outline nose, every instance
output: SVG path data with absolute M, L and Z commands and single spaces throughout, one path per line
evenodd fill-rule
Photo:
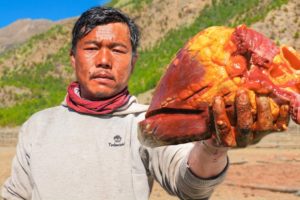
M 100 49 L 97 55 L 96 60 L 96 67 L 110 69 L 112 66 L 112 58 L 109 50 L 104 48 L 102 49 Z

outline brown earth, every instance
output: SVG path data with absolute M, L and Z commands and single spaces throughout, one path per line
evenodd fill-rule
M 25 98 L 23 97 L 27 98 L 32 96 L 32 92 L 27 88 L 20 88 L 13 86 L 5 86 L 0 88 L 0 109 L 3 108 L 16 105 L 20 99 Z
M 201 10 L 207 6 L 211 4 L 211 0 L 163 0 L 165 1 L 157 0 L 153 0 L 153 2 L 139 10 L 130 10 L 130 7 L 126 8 L 127 7 L 122 8 L 126 13 L 130 13 L 130 16 L 135 19 L 135 21 L 141 29 L 141 41 L 140 45 L 141 49 L 151 48 L 154 45 L 166 35 L 170 30 L 177 29 L 190 25 L 198 16 Z
M 300 49 L 300 1 L 296 0 L 289 0 L 289 2 L 276 10 L 272 10 L 264 19 L 258 22 L 251 25 L 251 27 L 264 34 L 273 40 L 277 43 L 281 45 L 287 45 L 292 47 L 299 51 Z
M 54 23 L 52 21 L 44 19 L 35 20 L 29 19 L 20 19 L 22 20 L 18 20 L 11 24 L 5 27 L 0 29 L 0 54 L 6 50 L 10 49 L 19 44 L 24 42 L 34 35 L 37 34 L 41 33 L 48 30 Z
M 289 131 L 282 133 L 275 133 L 265 137 L 259 144 L 243 149 L 233 149 L 229 151 L 229 156 L 231 165 L 229 169 L 228 174 L 224 182 L 216 189 L 211 198 L 213 200 L 272 200 L 276 199 L 285 200 L 300 200 L 300 126 L 296 127 L 296 125 L 292 123 L 289 128 Z M 162 190 L 156 182 L 150 200 L 160 200 L 164 199 L 169 200 L 174 200 L 179 198 L 172 197 Z
M 233 149 L 229 151 L 229 156 L 231 165 L 229 169 L 228 174 L 225 180 L 215 191 L 212 196 L 211 200 L 272 200 L 276 199 L 285 200 L 300 200 L 300 126 L 291 123 L 288 131 L 281 133 L 275 133 L 265 137 L 261 142 L 256 145 L 242 149 Z M 0 183 L 1 186 L 10 173 L 10 167 L 15 150 L 14 143 L 9 140 L 6 145 L 2 142 L 0 145 Z M 149 200 L 174 200 L 179 198 L 168 195 L 156 182 Z

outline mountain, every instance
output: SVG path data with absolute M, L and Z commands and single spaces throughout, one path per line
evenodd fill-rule
M 139 0 L 113 0 L 110 5 L 125 11 L 136 21 L 141 30 L 141 44 L 139 50 L 139 58 L 129 86 L 130 92 L 137 95 L 155 87 L 157 82 L 164 71 L 165 67 L 178 50 L 191 37 L 204 28 L 215 25 L 235 26 L 242 23 L 252 27 L 272 38 L 279 44 L 287 42 L 299 50 L 299 8 L 300 2 L 296 0 L 250 0 L 246 1 L 234 0 L 184 0 Z M 71 31 L 75 18 L 51 24 L 48 29 L 27 39 L 0 54 L 0 126 L 14 126 L 22 124 L 31 114 L 39 110 L 59 104 L 63 99 L 66 93 L 66 85 L 75 78 L 69 62 L 69 55 Z
M 140 45 L 141 49 L 151 48 L 170 31 L 174 29 L 178 29 L 185 26 L 192 24 L 199 14 L 200 11 L 205 7 L 211 5 L 211 0 L 184 0 L 186 1 L 178 0 L 172 1 L 168 0 L 164 1 L 156 0 L 148 1 L 148 4 L 144 3 L 140 9 L 136 9 L 132 10 L 134 6 L 130 6 L 127 1 L 126 7 L 122 7 L 121 0 L 118 5 L 126 12 L 131 14 L 131 15 L 139 26 L 142 34 L 141 44 Z
M 47 31 L 53 24 L 53 22 L 49 20 L 45 20 L 43 19 L 39 20 L 25 19 L 21 19 L 1 29 L 0 30 L 0 54 L 4 51 L 16 46 L 17 45 L 24 42 L 34 35 Z
M 251 25 L 251 27 L 264 34 L 272 39 L 279 44 L 283 44 L 294 47 L 296 50 L 300 51 L 300 2 L 297 0 L 290 0 L 284 5 L 280 7 L 280 9 L 271 10 L 265 18 Z

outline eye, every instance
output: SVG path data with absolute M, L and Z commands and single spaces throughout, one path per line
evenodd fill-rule
M 93 51 L 95 51 L 99 49 L 96 47 L 87 47 L 85 48 L 84 49 L 84 50 Z
M 121 48 L 113 48 L 112 50 L 113 52 L 123 54 L 127 53 L 127 51 Z
M 84 45 L 83 48 L 85 51 L 95 51 L 99 49 L 100 48 L 96 45 L 92 44 L 86 44 L 88 45 Z

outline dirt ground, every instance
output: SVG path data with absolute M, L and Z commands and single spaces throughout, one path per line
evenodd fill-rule
M 231 149 L 229 152 L 229 156 L 231 165 L 229 169 L 228 174 L 224 182 L 216 189 L 211 198 L 211 200 L 300 200 L 300 126 L 297 127 L 295 124 L 291 123 L 289 131 L 281 133 L 275 133 L 265 137 L 261 142 L 256 145 L 241 149 Z M 151 200 L 172 200 L 179 199 L 169 195 L 162 190 L 160 186 L 156 183 L 151 194 Z
M 300 126 L 296 127 L 293 123 L 289 128 L 289 132 L 279 133 L 275 133 L 266 137 L 257 145 L 242 149 L 233 149 L 229 151 L 229 156 L 231 165 L 229 169 L 228 175 L 223 183 L 216 189 L 211 198 L 211 200 L 273 200 L 277 199 L 284 200 L 300 200 Z M 15 152 L 15 147 L 10 145 L 6 146 L 2 145 L 0 148 L 0 184 L 2 185 L 5 180 L 9 175 L 12 158 Z M 176 198 L 167 194 L 156 182 L 149 200 L 175 200 Z

